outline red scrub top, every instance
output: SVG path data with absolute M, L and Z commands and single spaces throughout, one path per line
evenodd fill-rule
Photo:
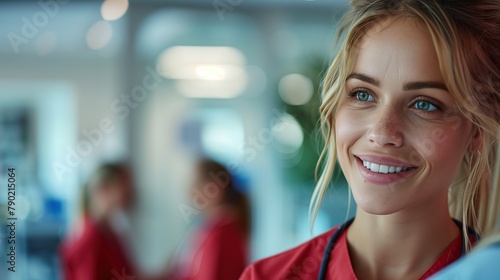
M 177 261 L 166 279 L 170 280 L 237 280 L 245 268 L 248 263 L 248 256 L 247 239 L 241 227 L 233 217 L 224 213 L 221 213 L 204 224 L 195 234 L 193 240 L 190 240 L 189 247 L 183 256 L 178 257 Z
M 337 227 L 313 239 L 294 248 L 274 256 L 259 261 L 247 267 L 239 280 L 258 279 L 265 279 L 269 280 L 278 279 L 294 280 L 317 279 L 326 246 L 330 238 L 337 229 Z M 344 230 L 338 239 L 331 254 L 329 261 L 326 276 L 327 279 L 337 279 L 344 280 L 357 279 L 352 267 L 351 261 L 349 256 L 347 240 L 347 230 Z M 444 250 L 436 261 L 419 279 L 425 279 L 460 258 L 462 244 L 460 235 Z
M 117 237 L 109 227 L 98 225 L 89 218 L 85 218 L 80 228 L 74 232 L 70 234 L 60 247 L 61 263 L 65 280 L 98 280 L 127 279 L 136 275 Z

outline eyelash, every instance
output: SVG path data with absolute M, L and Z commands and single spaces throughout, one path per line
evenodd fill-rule
M 424 113 L 430 114 L 431 113 L 435 113 L 441 111 L 442 111 L 442 106 L 436 104 L 436 102 L 429 99 L 425 97 L 420 96 L 416 98 L 415 98 L 411 104 L 412 109 L 419 101 L 424 101 L 429 103 L 435 107 L 436 107 L 437 110 L 431 111 L 422 110 L 416 109 Z
M 442 111 L 442 106 L 439 105 L 434 101 L 422 96 L 418 96 L 413 101 L 412 99 L 411 108 L 415 109 L 425 114 L 434 114 L 439 112 Z M 347 92 L 347 94 L 350 99 L 354 99 L 354 101 L 361 103 L 365 103 L 369 101 L 366 101 L 358 100 L 356 96 L 359 92 L 364 92 L 375 98 L 373 93 L 370 90 L 362 88 L 355 88 Z M 433 106 L 437 108 L 437 110 L 431 111 L 421 110 L 414 108 L 414 107 L 418 101 L 424 101 L 429 103 Z
M 357 99 L 356 96 L 357 93 L 361 92 L 365 92 L 367 93 L 374 98 L 374 94 L 369 90 L 361 88 L 355 88 L 347 92 L 347 94 L 350 98 L 354 98 L 355 100 L 356 101 L 361 102 L 365 102 L 367 101 L 362 101 Z

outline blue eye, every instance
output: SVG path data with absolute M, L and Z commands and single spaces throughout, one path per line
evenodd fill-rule
M 372 95 L 365 91 L 358 91 L 354 94 L 356 98 L 356 99 L 360 101 L 364 101 L 369 102 L 374 101 L 374 99 Z
M 419 100 L 414 103 L 414 107 L 419 110 L 426 111 L 434 111 L 438 110 L 438 108 L 430 102 L 428 101 L 423 100 Z

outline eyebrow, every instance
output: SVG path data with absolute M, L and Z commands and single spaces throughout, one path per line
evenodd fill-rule
M 427 81 L 421 81 L 417 82 L 411 82 L 407 83 L 403 86 L 403 90 L 407 91 L 410 90 L 417 90 L 427 88 L 434 88 L 443 90 L 447 91 L 448 90 L 445 84 L 441 82 Z M 363 74 L 357 73 L 351 73 L 347 78 L 346 80 L 353 79 L 357 79 L 362 81 L 373 85 L 379 87 L 380 85 L 380 81 L 376 79 Z

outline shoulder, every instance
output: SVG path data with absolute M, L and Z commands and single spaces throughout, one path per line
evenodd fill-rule
M 338 227 L 332 229 L 300 245 L 281 253 L 261 260 L 254 263 L 247 267 L 240 278 L 241 279 L 269 279 L 272 275 L 274 279 L 304 279 L 305 274 L 311 275 L 307 279 L 310 277 L 314 278 L 319 271 L 324 252 L 327 244 L 331 236 Z
M 469 255 L 446 268 L 432 277 L 432 279 L 462 279 L 466 280 L 471 279 L 493 279 L 499 275 L 500 275 L 500 267 L 497 263 L 500 258 L 500 243 L 474 251 Z
M 239 223 L 232 216 L 226 215 L 222 215 L 214 219 L 201 228 L 201 234 L 205 235 L 207 239 L 222 239 L 226 243 L 227 241 L 245 239 L 245 234 Z
M 98 243 L 101 243 L 101 235 L 98 226 L 90 220 L 86 219 L 78 224 L 75 228 L 70 231 L 64 241 L 62 242 L 61 249 L 62 254 L 67 258 L 71 258 L 73 256 L 80 256 L 91 253 L 95 250 L 100 247 Z

